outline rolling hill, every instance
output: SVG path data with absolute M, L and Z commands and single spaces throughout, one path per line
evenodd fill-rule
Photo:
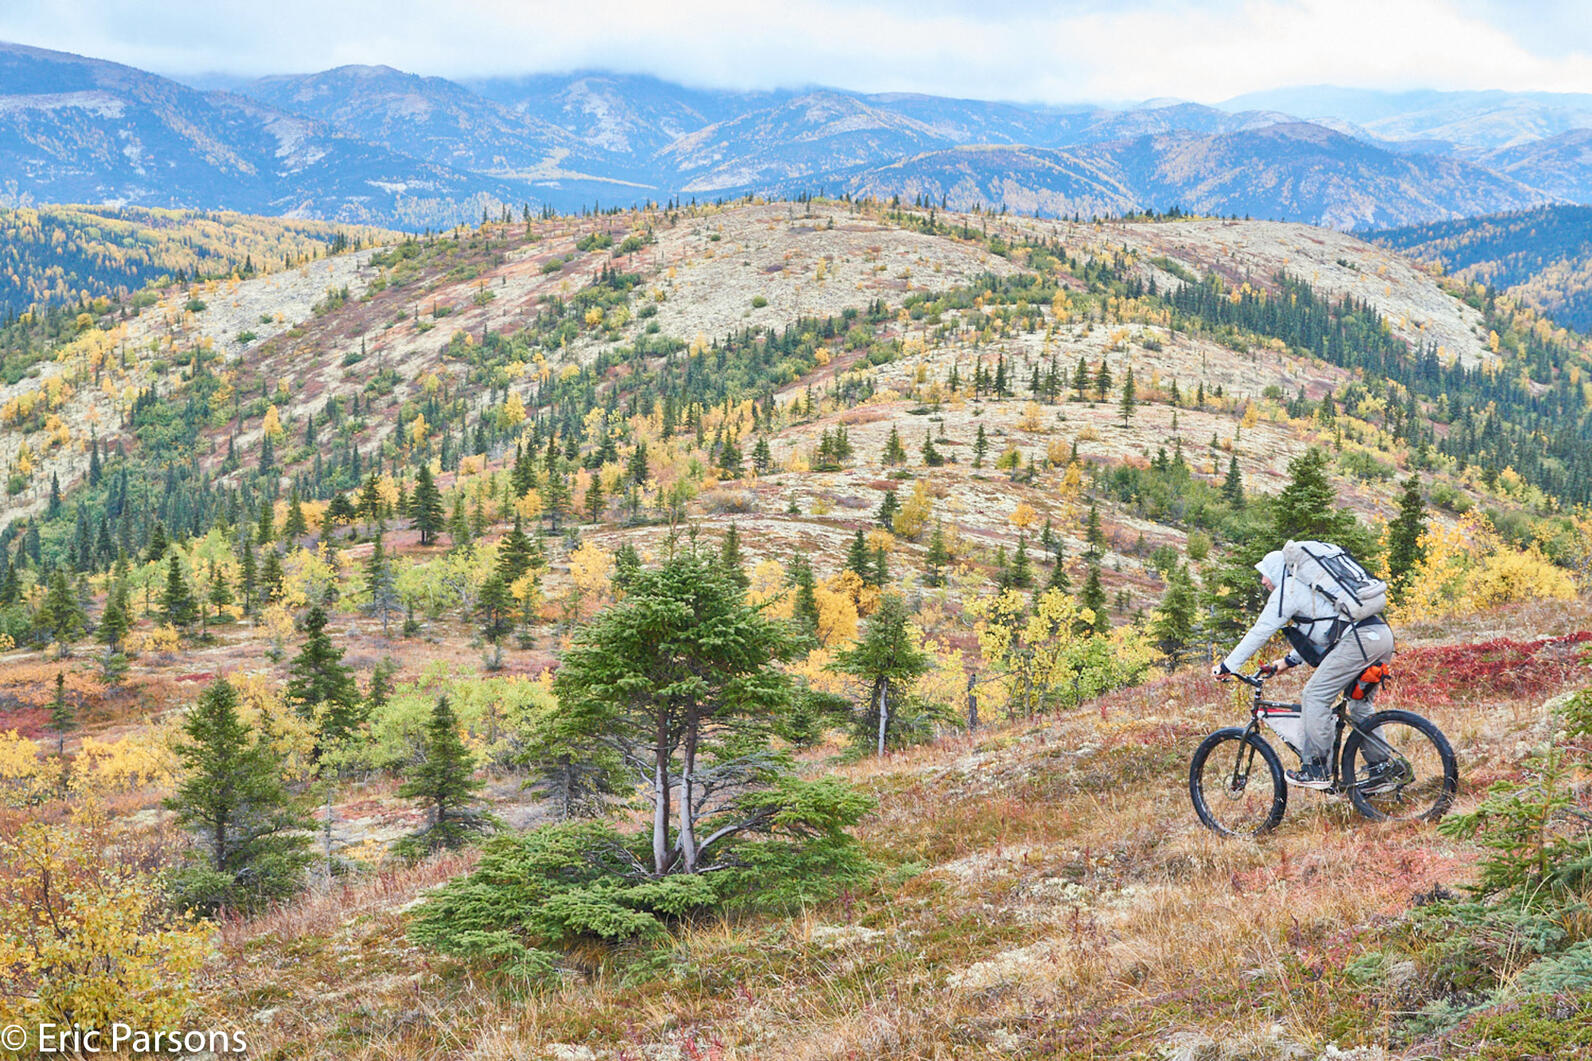
M 1228 644 L 1255 602 L 1245 552 L 1276 538 L 1308 489 L 1305 518 L 1390 541 L 1410 482 L 1432 530 L 1396 611 L 1398 676 L 1376 705 L 1420 710 L 1450 734 L 1465 767 L 1458 811 L 1476 812 L 1493 782 L 1540 783 L 1536 744 L 1554 739 L 1588 681 L 1589 613 L 1577 578 L 1592 550 L 1589 348 L 1506 296 L 1491 298 L 1353 234 L 1291 222 L 1172 217 L 1083 221 L 814 198 L 488 221 L 305 260 L 273 274 L 168 284 L 133 302 L 92 307 L 0 389 L 0 852 L 6 940 L 42 922 L 27 844 L 46 851 L 59 911 L 103 911 L 130 945 L 88 987 L 137 976 L 170 1019 L 238 1029 L 262 1056 L 448 1057 L 466 1040 L 491 1057 L 1177 1057 L 1507 1057 L 1586 1046 L 1581 893 L 1545 909 L 1458 900 L 1496 856 L 1484 838 L 1354 820 L 1343 803 L 1295 792 L 1280 830 L 1257 842 L 1220 840 L 1197 824 L 1184 793 L 1191 747 L 1247 711 L 1204 679 L 1210 643 Z M 578 761 L 556 740 L 573 652 L 664 563 L 689 551 L 781 633 L 751 663 L 777 699 L 697 781 L 789 771 L 784 792 L 862 797 L 844 837 L 868 862 L 839 889 L 830 863 L 797 865 L 798 897 L 765 898 L 748 884 L 771 863 L 763 847 L 728 874 L 647 881 L 672 906 L 656 923 L 566 903 L 573 941 L 509 966 L 539 929 L 528 917 L 487 922 L 489 947 L 443 954 L 415 929 L 440 888 L 548 836 L 595 836 L 625 866 L 634 808 L 560 824 Z M 226 878 L 168 802 L 199 769 L 178 755 L 231 687 L 234 731 L 268 762 L 300 818 L 277 831 L 314 855 L 281 894 L 200 926 L 174 913 L 183 882 Z M 463 798 L 501 823 L 496 841 L 407 856 L 396 845 L 433 819 L 407 784 L 450 726 L 472 784 Z M 894 597 L 920 671 L 901 690 L 887 752 L 872 753 L 871 687 L 846 668 Z M 0 1020 L 47 1011 L 83 981 L 37 961 L 13 949 Z M 532 909 L 543 882 L 599 873 L 580 846 L 470 886 Z M 335 770 L 314 765 L 327 711 L 304 707 L 309 673 L 355 715 Z M 104 945 L 70 916 L 51 926 L 52 954 Z

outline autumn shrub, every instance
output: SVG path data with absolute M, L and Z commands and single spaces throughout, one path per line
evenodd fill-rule
M 193 1001 L 191 984 L 205 957 L 210 928 L 171 913 L 163 904 L 157 879 L 137 868 L 144 859 L 109 831 L 102 816 L 89 805 L 67 823 L 34 823 L 0 834 L 0 1024 L 54 1022 L 101 1029 L 116 1021 L 147 1029 L 172 1027 Z
M 1424 554 L 1411 574 L 1402 599 L 1391 612 L 1395 621 L 1430 620 L 1473 613 L 1493 606 L 1526 600 L 1574 598 L 1576 590 L 1571 573 L 1553 564 L 1535 543 L 1522 550 L 1510 545 L 1483 514 L 1470 513 L 1451 529 L 1434 525 L 1421 538 Z

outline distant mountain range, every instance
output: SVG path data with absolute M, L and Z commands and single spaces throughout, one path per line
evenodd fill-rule
M 922 197 L 951 208 L 986 207 L 1081 216 L 1173 207 L 1353 227 L 1388 227 L 1592 199 L 1592 96 L 1509 95 L 1502 93 L 1372 93 L 1323 87 L 1242 97 L 1217 107 L 1173 102 L 1129 108 L 1059 107 L 823 89 L 755 93 L 694 89 L 642 76 L 590 73 L 453 81 L 378 67 L 353 67 L 197 88 L 126 66 L 18 45 L 0 44 L 0 205 L 72 201 L 235 210 L 416 228 L 447 225 L 505 205 L 568 209 L 684 198 L 816 192 Z

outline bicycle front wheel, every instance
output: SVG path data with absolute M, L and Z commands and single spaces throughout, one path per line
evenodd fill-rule
M 1436 821 L 1449 811 L 1457 791 L 1457 759 L 1442 732 L 1429 720 L 1410 712 L 1391 710 L 1372 715 L 1354 731 L 1345 740 L 1341 762 L 1341 779 L 1357 811 L 1371 820 Z
M 1286 809 L 1287 791 L 1281 763 L 1272 747 L 1258 735 L 1236 726 L 1212 732 L 1195 751 L 1190 765 L 1189 792 L 1196 812 L 1204 825 L 1224 836 L 1257 836 L 1268 832 L 1280 822 Z

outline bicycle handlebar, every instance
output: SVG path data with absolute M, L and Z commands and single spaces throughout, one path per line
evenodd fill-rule
M 1246 684 L 1258 689 L 1262 687 L 1264 679 L 1258 671 L 1253 675 L 1246 675 L 1242 673 L 1230 671 L 1228 673 Z

